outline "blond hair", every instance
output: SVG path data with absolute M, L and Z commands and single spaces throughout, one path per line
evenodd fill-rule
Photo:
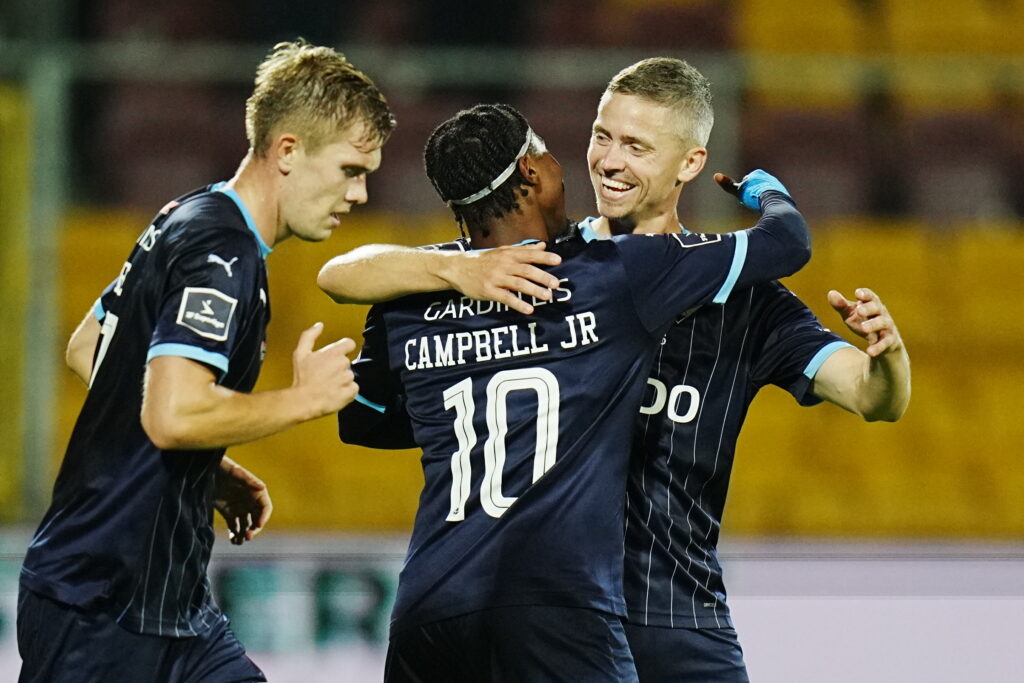
M 303 137 L 303 143 L 315 150 L 339 132 L 358 122 L 365 124 L 367 140 L 384 144 L 394 128 L 395 121 L 386 101 L 371 79 L 349 62 L 344 55 L 328 47 L 314 46 L 300 39 L 294 42 L 279 42 L 257 68 L 254 91 L 246 102 L 246 132 L 250 147 L 257 158 L 265 156 L 275 133 L 288 129 Z
M 683 137 L 703 146 L 707 144 L 713 124 L 714 117 L 711 99 L 710 82 L 695 68 L 683 60 L 663 57 L 656 57 L 643 60 L 623 69 L 609 83 L 605 92 L 633 95 L 673 109 L 686 121 Z

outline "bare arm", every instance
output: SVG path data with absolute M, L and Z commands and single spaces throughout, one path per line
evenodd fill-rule
M 320 271 L 317 282 L 320 288 L 338 303 L 375 303 L 414 293 L 455 289 L 472 298 L 497 301 L 523 313 L 532 313 L 533 307 L 513 293 L 518 292 L 544 301 L 551 298 L 551 290 L 558 287 L 558 279 L 543 270 L 538 265 L 556 266 L 561 260 L 557 254 L 545 251 L 543 242 L 524 246 L 511 246 L 465 252 L 414 249 L 391 245 L 367 245 L 331 259 Z
M 312 346 L 322 330 L 322 324 L 318 323 L 302 334 L 293 356 L 293 383 L 289 388 L 252 393 L 236 392 L 216 384 L 214 372 L 206 366 L 186 358 L 174 356 L 160 356 L 149 361 L 145 378 L 141 420 L 147 435 L 160 449 L 201 449 L 231 446 L 271 435 L 299 423 L 336 412 L 353 400 L 358 388 L 354 381 L 347 355 L 356 347 L 351 339 L 342 339 L 315 351 Z
M 93 358 L 101 327 L 91 309 L 83 319 L 72 335 L 66 348 L 65 357 L 66 363 L 73 372 L 88 386 L 91 377 Z
M 868 344 L 866 351 L 850 348 L 841 349 L 830 356 L 815 375 L 812 390 L 814 395 L 861 416 L 868 421 L 896 421 L 903 415 L 909 402 L 911 393 L 911 376 L 909 356 L 893 320 L 878 296 L 868 288 L 856 289 L 857 301 L 848 300 L 835 290 L 829 292 L 829 302 L 841 316 L 849 329 L 865 339 Z

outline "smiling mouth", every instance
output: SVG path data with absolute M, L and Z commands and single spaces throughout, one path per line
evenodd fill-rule
M 619 180 L 606 177 L 602 177 L 600 180 L 602 189 L 604 193 L 612 197 L 621 195 L 633 189 L 635 185 Z

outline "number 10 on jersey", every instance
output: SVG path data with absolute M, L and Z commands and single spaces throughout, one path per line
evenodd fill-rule
M 557 450 L 559 409 L 559 387 L 556 377 L 548 370 L 541 368 L 524 368 L 498 372 L 487 382 L 485 411 L 488 434 L 484 446 L 484 473 L 480 491 L 481 507 L 491 517 L 499 518 L 517 500 L 502 493 L 502 482 L 506 456 L 506 439 L 508 431 L 508 407 L 509 395 L 518 391 L 533 391 L 537 398 L 536 425 L 536 443 L 533 458 L 532 482 L 536 482 L 555 463 Z M 470 495 L 471 481 L 471 453 L 478 440 L 473 422 L 476 408 L 472 388 L 472 378 L 467 378 L 444 390 L 443 394 L 445 410 L 455 410 L 454 425 L 458 446 L 451 459 L 452 486 L 450 512 L 445 521 L 461 521 L 465 519 L 465 507 Z

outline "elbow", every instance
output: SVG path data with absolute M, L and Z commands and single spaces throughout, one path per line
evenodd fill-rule
M 866 410 L 860 412 L 865 421 L 870 422 L 895 422 L 902 418 L 905 413 L 909 403 L 909 394 L 902 400 L 879 406 Z
M 889 410 L 878 410 L 874 411 L 866 411 L 862 412 L 863 419 L 867 422 L 895 422 L 902 416 L 902 412 L 897 412 Z
M 144 403 L 141 415 L 141 425 L 147 437 L 156 447 L 162 450 L 180 450 L 188 448 L 190 444 L 187 440 L 187 433 L 183 426 L 181 421 L 170 419 L 152 410 L 148 410 Z
M 801 214 L 793 207 L 788 204 L 782 207 L 774 207 L 771 215 L 763 216 L 760 223 L 771 235 L 772 248 L 777 256 L 782 276 L 790 275 L 798 271 L 809 262 L 812 254 L 810 230 L 807 223 Z
M 792 216 L 792 223 L 791 230 L 792 234 L 793 254 L 794 263 L 798 263 L 797 269 L 801 268 L 807 264 L 810 260 L 812 255 L 812 246 L 811 235 L 808 224 L 800 213 L 794 210 Z
M 320 269 L 317 278 L 317 286 L 336 303 L 348 303 L 349 301 L 339 289 L 338 283 L 344 280 L 337 272 L 339 266 L 332 263 L 334 262 L 329 262 Z

